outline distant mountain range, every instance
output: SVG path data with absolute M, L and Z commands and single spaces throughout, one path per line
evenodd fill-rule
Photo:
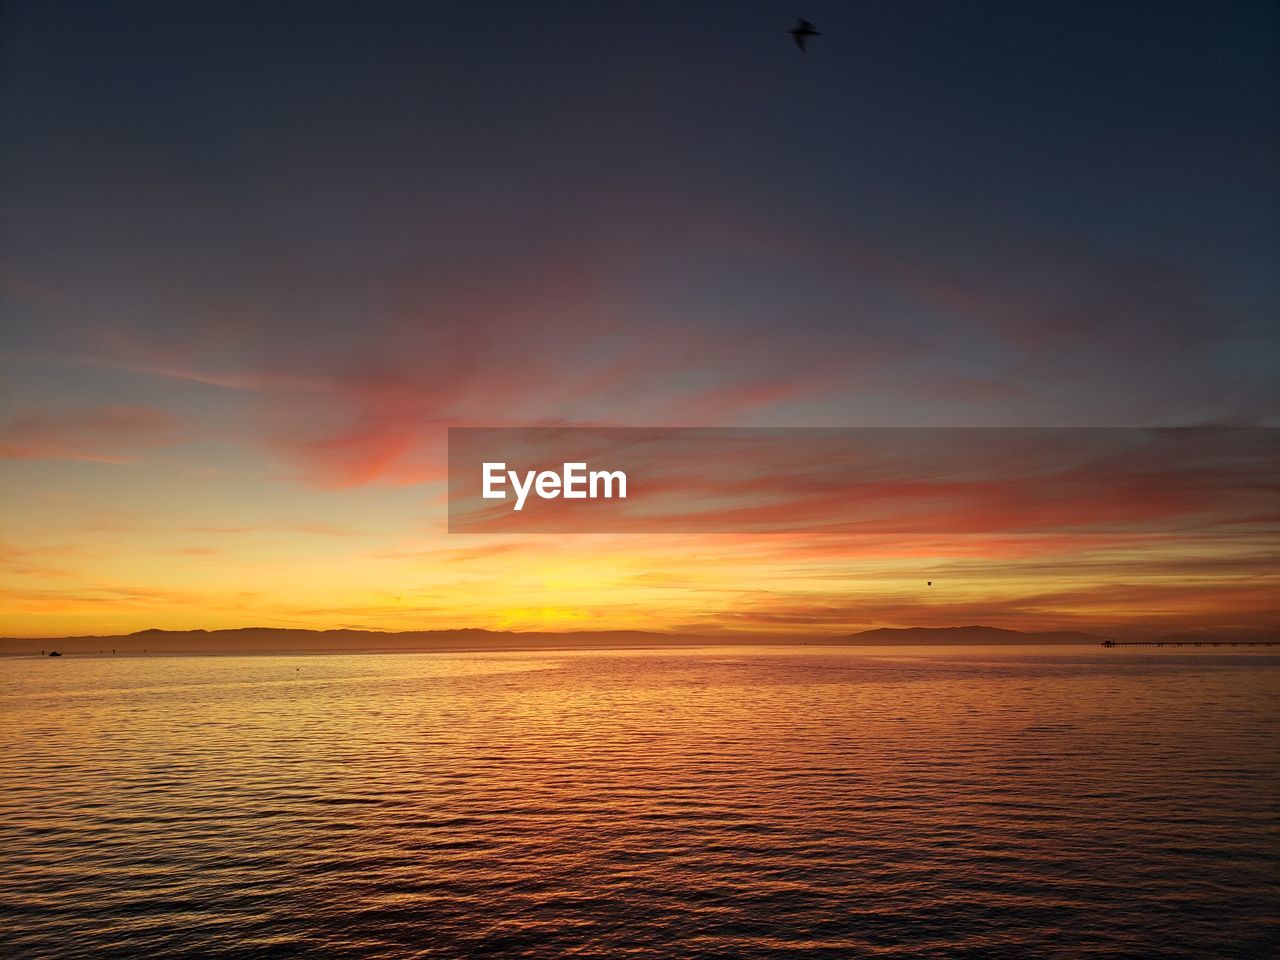
M 55 649 L 63 653 L 218 653 L 282 653 L 305 652 L 510 650 L 579 647 L 634 647 L 717 642 L 703 637 L 684 637 L 639 631 L 540 633 L 520 633 L 470 629 L 389 632 L 349 629 L 322 630 L 254 627 L 228 629 L 172 631 L 152 628 L 124 635 L 47 638 L 0 638 L 0 654 L 36 652 Z
M 291 653 L 312 652 L 520 650 L 588 648 L 628 648 L 753 644 L 916 646 L 929 645 L 1011 645 L 1050 644 L 1099 645 L 1107 635 L 1073 631 L 1028 632 L 978 625 L 947 627 L 876 628 L 840 637 L 682 634 L 641 631 L 510 632 L 474 629 L 386 632 L 348 629 L 320 630 L 256 627 L 233 629 L 171 631 L 150 628 L 125 635 L 46 638 L 0 638 L 0 654 L 34 654 L 55 649 L 62 653 Z M 1178 634 L 1143 639 L 1189 642 L 1219 640 L 1275 639 L 1275 637 Z
M 945 627 L 878 628 L 851 634 L 845 639 L 857 643 L 880 644 L 1036 644 L 1100 644 L 1107 636 L 1074 631 L 1028 632 L 980 625 Z
M 1099 644 L 1106 640 L 1138 640 L 1146 642 L 1181 643 L 1212 642 L 1280 642 L 1280 635 L 1251 633 L 1184 633 L 1134 636 L 1067 631 L 1028 632 L 978 625 L 966 626 L 943 627 L 879 628 L 848 635 L 844 641 L 857 644 L 896 645 L 966 644 L 978 645 L 1027 644 Z

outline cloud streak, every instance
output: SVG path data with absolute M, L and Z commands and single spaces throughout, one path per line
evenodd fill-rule
M 112 464 L 126 464 L 134 461 L 133 451 L 171 445 L 180 441 L 180 421 L 165 411 L 138 405 L 114 405 L 97 408 L 87 408 L 54 414 L 30 414 L 13 417 L 0 428 L 0 459 L 19 460 L 71 460 Z

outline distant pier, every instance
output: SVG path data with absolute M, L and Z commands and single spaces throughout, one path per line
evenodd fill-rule
M 1184 639 L 1172 640 L 1127 641 L 1105 640 L 1100 645 L 1107 648 L 1116 647 L 1236 647 L 1245 646 L 1250 647 L 1261 646 L 1265 647 L 1280 646 L 1280 640 L 1202 640 Z

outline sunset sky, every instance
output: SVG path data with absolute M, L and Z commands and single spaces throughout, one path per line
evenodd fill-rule
M 0 437 L 5 635 L 34 636 L 242 626 L 748 631 L 836 635 L 870 627 L 963 624 L 1133 632 L 1278 629 L 1277 538 L 1246 530 L 1219 536 L 1068 535 L 1016 529 L 963 535 L 704 534 L 448 535 L 445 442 L 449 425 L 820 426 L 1280 426 L 1280 8 L 1270 2 L 999 4 L 809 2 L 803 10 L 782 3 L 87 3 L 15 1 L 0 14 Z M 801 55 L 785 33 L 800 14 L 822 31 Z

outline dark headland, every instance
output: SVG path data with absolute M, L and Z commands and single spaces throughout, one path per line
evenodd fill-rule
M 1069 631 L 1027 632 L 987 626 L 974 625 L 949 627 L 878 628 L 846 635 L 712 634 L 633 631 L 517 632 L 465 629 L 389 632 L 350 629 L 318 630 L 255 627 L 211 630 L 143 630 L 124 635 L 26 638 L 0 638 L 0 655 L 39 654 L 40 650 L 53 648 L 72 654 L 116 653 L 120 655 L 174 653 L 220 654 L 353 652 L 507 651 L 573 649 L 610 649 L 741 645 L 850 646 L 1009 645 L 1098 645 L 1115 635 Z M 1250 638 L 1198 633 L 1194 638 L 1206 641 Z M 1157 641 L 1162 636 L 1141 637 Z

